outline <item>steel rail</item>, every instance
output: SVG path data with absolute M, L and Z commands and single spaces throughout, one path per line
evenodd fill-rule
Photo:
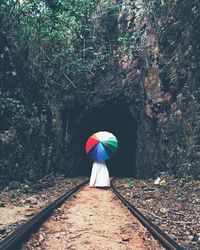
M 111 187 L 114 192 L 116 195 L 124 204 L 136 218 L 140 221 L 142 225 L 148 229 L 149 231 L 154 237 L 156 239 L 160 242 L 162 246 L 166 248 L 168 250 L 184 250 L 184 248 L 178 244 L 171 238 L 165 233 L 157 226 L 154 224 L 141 213 L 136 207 L 131 204 L 118 192 L 113 183 L 114 179 L 112 179 L 111 182 Z
M 49 205 L 36 215 L 20 227 L 1 242 L 0 243 L 0 250 L 16 250 L 20 249 L 23 243 L 27 242 L 31 234 L 35 232 L 41 225 L 54 211 L 56 209 L 59 207 L 73 194 L 87 183 L 88 183 L 88 180 L 87 180 L 73 188 Z

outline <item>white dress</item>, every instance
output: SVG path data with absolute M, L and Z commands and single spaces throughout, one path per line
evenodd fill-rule
M 106 164 L 104 161 L 94 162 L 93 165 L 90 180 L 90 186 L 103 187 L 110 187 L 110 183 L 109 174 Z

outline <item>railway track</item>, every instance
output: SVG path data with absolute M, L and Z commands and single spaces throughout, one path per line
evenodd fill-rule
M 162 246 L 169 250 L 183 250 L 183 247 L 180 246 L 157 226 L 154 224 L 148 219 L 134 206 L 127 201 L 117 190 L 113 184 L 113 182 L 111 182 L 111 187 L 114 192 L 117 196 L 136 218 L 140 221 L 143 226 L 147 228 L 152 235 L 160 242 Z
M 26 242 L 29 238 L 32 233 L 36 232 L 45 220 L 52 215 L 53 212 L 59 207 L 77 191 L 87 183 L 88 183 L 88 180 L 87 180 L 73 188 L 69 191 L 60 197 L 32 218 L 24 224 L 11 234 L 4 240 L 0 243 L 0 250 L 17 250 L 21 248 L 22 244 Z
M 53 212 L 59 207 L 76 192 L 81 188 L 89 182 L 85 181 L 85 182 L 81 183 L 59 198 L 51 204 L 45 208 L 35 216 L 10 235 L 0 243 L 0 250 L 16 250 L 21 249 L 22 244 L 26 242 L 30 238 L 31 234 L 37 231 L 48 217 L 50 217 Z M 114 185 L 112 179 L 111 183 L 111 187 L 113 191 L 116 195 L 124 204 L 136 218 L 140 221 L 142 225 L 148 229 L 152 236 L 158 240 L 165 249 L 174 250 L 179 250 L 184 249 L 179 245 L 149 220 L 138 210 L 132 205 L 123 197 L 120 194 L 116 189 Z

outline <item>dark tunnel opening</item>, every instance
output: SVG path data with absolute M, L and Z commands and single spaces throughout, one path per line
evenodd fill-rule
M 80 141 L 80 176 L 90 176 L 93 161 L 88 156 L 85 151 L 85 144 L 88 138 L 94 133 L 100 131 L 107 131 L 113 133 L 117 137 L 119 144 L 118 149 L 116 155 L 112 158 L 106 161 L 109 170 L 110 176 L 125 177 L 131 177 L 135 176 L 135 162 L 137 146 L 137 123 L 133 117 L 132 117 L 128 108 L 126 105 L 113 105 L 95 109 L 84 117 L 80 127 L 79 135 Z

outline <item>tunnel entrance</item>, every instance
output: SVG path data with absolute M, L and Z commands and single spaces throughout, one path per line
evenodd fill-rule
M 81 124 L 79 133 L 80 133 L 79 137 L 81 141 L 80 146 L 80 176 L 89 176 L 91 172 L 91 168 L 93 162 L 85 152 L 85 144 L 90 135 L 96 132 L 101 131 L 107 131 L 113 133 L 117 137 L 119 144 L 118 150 L 115 156 L 111 159 L 106 162 L 109 170 L 110 176 L 126 177 L 130 177 L 135 176 L 135 161 L 137 145 L 137 123 L 131 115 L 127 106 L 125 105 L 113 105 L 100 108 L 96 108 L 85 116 Z

